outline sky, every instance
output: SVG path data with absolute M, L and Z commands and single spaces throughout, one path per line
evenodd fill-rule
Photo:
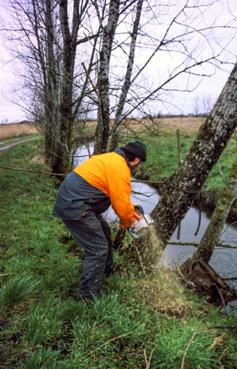
M 205 104 L 211 107 L 220 93 L 226 81 L 236 59 L 237 51 L 237 38 L 235 35 L 228 47 L 232 54 L 225 57 L 231 62 L 220 69 L 216 69 L 212 68 L 211 76 L 207 78 L 202 78 L 198 77 L 198 81 L 197 86 L 194 91 L 190 93 L 180 92 L 173 92 L 171 100 L 177 108 L 172 107 L 172 104 L 164 104 L 162 108 L 157 106 L 155 103 L 147 104 L 145 111 L 156 114 L 161 113 L 175 114 L 180 113 L 186 114 L 191 113 L 200 113 Z M 4 39 L 0 32 L 0 124 L 5 123 L 17 122 L 28 119 L 27 113 L 15 102 L 19 100 L 14 91 L 19 85 L 19 81 L 14 72 L 15 66 L 15 61 L 6 46 Z M 227 22 L 233 16 L 237 17 L 237 0 L 223 0 L 228 6 L 223 7 L 222 0 L 216 0 L 216 13 L 205 12 L 203 19 L 203 26 L 207 26 L 209 23 L 213 23 L 215 19 L 221 18 Z M 157 66 L 155 58 L 149 68 L 146 75 L 147 81 L 154 81 L 157 73 Z M 0 0 L 0 13 L 3 18 L 10 19 L 8 13 L 6 12 L 7 0 Z M 165 55 L 162 63 L 163 73 L 165 74 L 172 63 L 171 58 Z M 187 86 L 187 81 L 181 77 L 177 82 L 180 86 Z M 24 105 L 24 95 L 25 91 L 21 91 L 21 104 Z M 220 38 L 223 37 L 221 30 L 216 36 Z M 197 77 L 188 77 L 193 78 L 197 81 Z M 233 30 L 229 33 L 233 36 Z M 205 50 L 201 51 L 205 54 Z M 229 11 L 231 8 L 231 15 Z

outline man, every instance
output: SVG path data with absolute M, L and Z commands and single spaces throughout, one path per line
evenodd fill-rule
M 140 163 L 146 161 L 146 145 L 138 140 L 127 144 L 123 147 L 117 149 L 113 152 L 93 156 L 74 169 L 65 179 L 61 185 L 58 192 L 53 212 L 55 216 L 61 218 L 84 252 L 84 259 L 80 282 L 80 292 L 72 296 L 77 300 L 85 300 L 90 299 L 99 292 L 104 277 L 112 273 L 112 244 L 109 225 L 103 218 L 101 214 L 105 211 L 112 205 L 113 209 L 120 219 L 120 225 L 122 229 L 130 228 L 137 216 L 134 206 L 131 202 L 130 198 L 131 194 L 131 175 Z

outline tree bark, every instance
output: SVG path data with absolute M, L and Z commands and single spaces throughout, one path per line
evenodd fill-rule
M 60 21 L 63 39 L 63 72 L 62 79 L 61 96 L 59 109 L 60 119 L 60 140 L 57 142 L 55 159 L 52 167 L 54 173 L 66 173 L 70 171 L 70 156 L 72 144 L 72 132 L 74 120 L 73 109 L 73 86 L 74 70 L 77 42 L 77 36 L 79 24 L 79 0 L 74 0 L 72 28 L 70 32 L 68 13 L 68 0 L 60 0 Z
M 108 20 L 107 24 L 104 29 L 103 33 L 103 37 L 102 46 L 100 53 L 100 63 L 99 68 L 97 85 L 98 93 L 98 105 L 97 126 L 95 140 L 95 145 L 94 152 L 97 153 L 102 152 L 106 152 L 108 143 L 109 135 L 110 111 L 109 88 L 109 70 L 112 47 L 113 42 L 115 33 L 117 26 L 119 15 L 120 0 L 111 0 L 109 8 Z
M 156 229 L 163 247 L 166 245 L 175 229 L 182 219 L 191 205 L 196 195 L 201 188 L 213 166 L 217 162 L 229 139 L 237 126 L 237 63 L 233 69 L 218 99 L 211 112 L 201 127 L 197 136 L 186 158 L 177 171 L 165 185 L 162 192 L 162 196 L 152 215 L 156 222 Z
M 123 84 L 116 112 L 113 126 L 111 132 L 111 137 L 109 145 L 109 151 L 113 151 L 117 147 L 119 138 L 119 129 L 121 124 L 123 120 L 123 114 L 124 108 L 129 90 L 131 86 L 131 79 L 134 62 L 137 38 L 142 10 L 143 2 L 145 0 L 139 0 L 137 4 L 136 12 L 136 16 L 134 21 L 133 28 L 131 35 L 131 40 L 129 54 L 127 63 L 127 67 Z
M 45 93 L 44 96 L 45 118 L 45 156 L 46 160 L 51 167 L 54 162 L 55 158 L 54 156 L 56 152 L 57 142 L 59 139 L 59 124 L 58 104 L 59 100 L 58 87 L 58 67 L 54 50 L 55 40 L 53 21 L 53 12 L 52 10 L 54 5 L 52 0 L 45 0 L 45 19 L 46 41 L 46 58 L 45 62 L 46 80 L 44 86 Z M 43 67 L 43 63 L 41 66 Z

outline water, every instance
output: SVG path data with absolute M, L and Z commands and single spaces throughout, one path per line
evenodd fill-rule
M 190 208 L 181 223 L 180 239 L 177 238 L 178 230 L 177 228 L 172 236 L 171 241 L 190 242 L 199 242 L 204 234 L 208 225 L 210 219 L 208 217 L 204 212 L 201 212 L 201 225 L 197 236 L 195 233 L 198 224 L 199 212 L 196 208 Z M 214 252 L 209 263 L 223 278 L 230 278 L 237 277 L 237 270 L 236 266 L 237 262 L 237 249 L 223 248 L 217 247 Z M 195 246 L 178 246 L 168 244 L 164 252 L 160 261 L 171 266 L 176 265 L 180 265 L 191 256 L 192 256 L 195 250 Z M 220 240 L 224 243 L 235 246 L 237 243 L 237 228 L 227 224 L 225 224 Z M 237 287 L 237 280 L 235 281 L 230 281 L 229 284 L 234 287 Z
M 190 208 L 181 223 L 180 240 L 177 239 L 177 228 L 171 238 L 171 241 L 190 242 L 199 242 L 208 226 L 209 220 L 208 216 L 203 212 L 201 212 L 201 224 L 197 236 L 195 233 L 198 225 L 199 211 L 194 208 Z M 210 261 L 210 265 L 224 278 L 230 278 L 237 277 L 237 249 L 223 248 L 216 248 Z M 159 196 L 156 190 L 146 184 L 137 182 L 132 182 L 132 202 L 137 205 L 141 205 L 146 213 L 151 213 L 151 212 L 157 204 L 159 200 Z M 163 253 L 160 261 L 164 264 L 171 266 L 176 266 L 180 265 L 194 253 L 196 247 L 190 246 L 180 246 L 168 244 Z M 222 242 L 232 245 L 237 245 L 237 228 L 230 225 L 226 224 L 222 232 L 221 239 Z M 77 151 L 75 155 L 81 157 L 75 157 L 74 164 L 76 166 L 80 164 L 85 159 L 85 155 L 88 155 L 88 149 L 91 155 L 93 151 L 93 143 L 88 144 L 90 145 L 80 147 Z M 104 215 L 105 219 L 109 222 L 114 222 L 117 218 L 111 207 Z M 237 287 L 237 280 L 228 282 L 232 287 Z

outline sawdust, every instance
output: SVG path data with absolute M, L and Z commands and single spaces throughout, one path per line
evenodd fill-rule
M 150 224 L 149 227 L 143 228 L 142 230 L 141 237 L 134 241 L 134 244 L 135 248 L 138 258 L 138 260 L 144 270 L 145 271 L 149 271 L 149 272 L 156 269 L 157 267 L 158 261 L 159 261 L 163 251 L 162 248 L 161 243 L 157 235 L 155 228 L 153 224 Z
M 139 262 L 143 271 L 143 278 L 139 280 L 139 297 L 159 313 L 181 317 L 186 315 L 195 310 L 192 300 L 189 299 L 189 295 L 181 277 L 178 272 L 167 267 L 159 263 L 163 250 L 162 244 L 156 232 L 154 224 L 150 224 L 148 228 L 144 229 L 143 238 L 136 241 L 135 245 L 138 255 L 137 262 Z
M 148 241 L 153 249 L 156 256 L 156 259 L 153 260 L 159 260 L 163 252 L 162 244 L 160 239 L 159 238 L 155 229 L 155 228 L 154 224 L 151 224 L 148 228 Z
M 177 272 L 166 267 L 160 267 L 159 269 L 153 272 L 148 274 L 143 278 L 139 280 L 138 284 L 139 296 L 143 301 L 157 312 L 171 316 L 183 317 L 191 313 L 195 314 L 195 305 L 189 295 L 189 294 Z

